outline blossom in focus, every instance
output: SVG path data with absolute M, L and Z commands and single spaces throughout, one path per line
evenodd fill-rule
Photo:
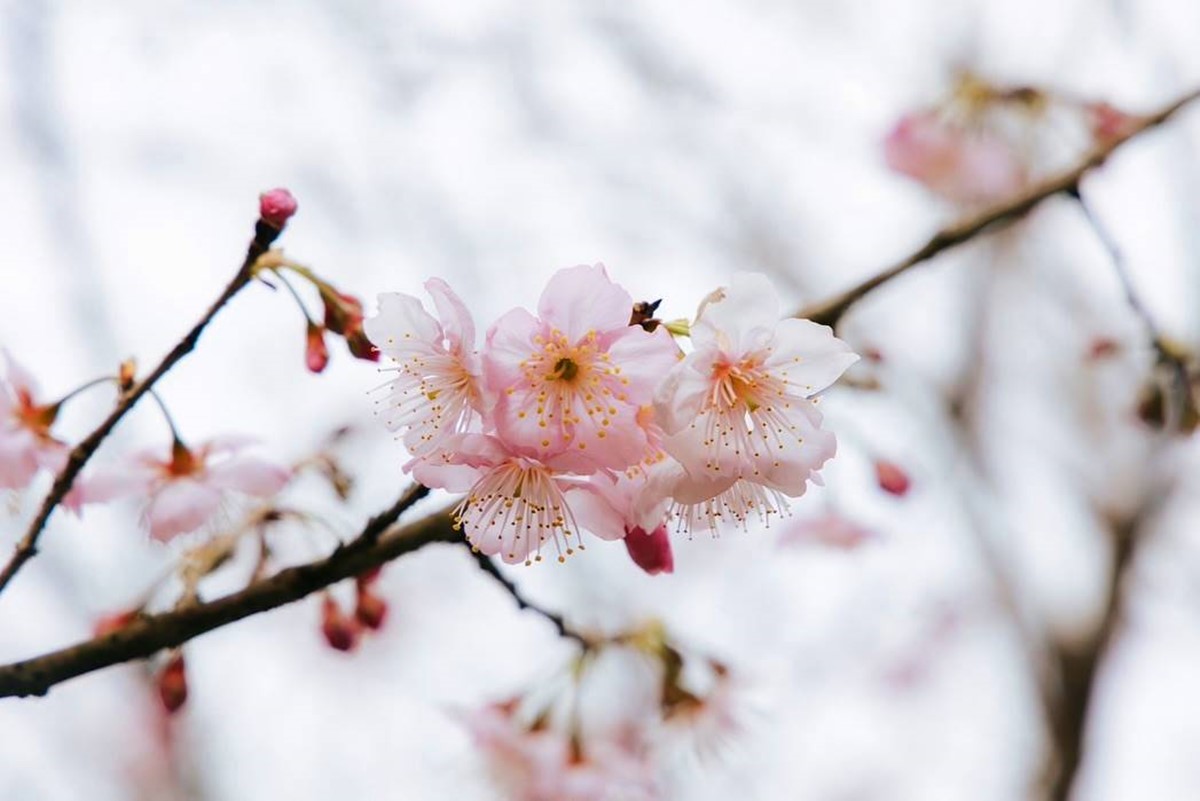
M 264 498 L 277 494 L 290 479 L 290 471 L 273 463 L 240 453 L 249 442 L 237 439 L 213 440 L 191 449 L 176 440 L 165 458 L 156 452 L 143 452 L 123 467 L 100 473 L 82 484 L 80 494 L 81 503 L 104 502 L 118 497 L 135 496 L 147 499 L 143 519 L 154 539 L 164 541 L 202 527 L 219 511 L 226 496 L 232 493 Z
M 679 351 L 668 332 L 660 328 L 651 333 L 631 323 L 632 296 L 609 278 L 602 264 L 561 269 L 551 279 L 540 297 L 537 316 L 518 308 L 502 316 L 489 331 L 483 357 L 486 386 L 496 399 L 494 419 L 497 434 L 516 450 L 543 461 L 549 458 L 583 476 L 600 469 L 622 470 L 645 459 L 652 451 L 649 434 L 638 418 L 642 408 L 650 403 L 659 378 L 677 362 Z
M 742 524 L 751 514 L 766 519 L 787 509 L 786 498 L 802 496 L 810 479 L 837 450 L 834 435 L 820 428 L 821 416 L 810 399 L 835 381 L 859 357 L 827 327 L 806 320 L 780 319 L 776 293 L 764 275 L 745 273 L 736 276 L 728 289 L 718 290 L 706 299 L 690 332 L 694 349 L 664 380 L 655 399 L 658 421 L 666 435 L 662 446 L 681 466 L 671 489 L 683 527 L 689 530 L 702 521 L 712 527 L 728 517 Z
M 424 310 L 419 299 L 402 293 L 382 294 L 379 298 L 379 314 L 365 321 L 364 332 L 382 354 L 396 362 L 396 366 L 384 369 L 394 373 L 384 405 L 384 420 L 389 429 L 403 432 L 404 445 L 415 457 L 429 453 L 447 438 L 470 429 L 479 419 L 482 403 L 477 355 L 474 350 L 475 329 L 472 317 L 457 295 L 441 279 L 430 279 L 424 286 L 432 298 L 440 320 L 436 320 Z
M 59 404 L 41 404 L 37 402 L 38 388 L 31 375 L 5 351 L 6 371 L 4 378 L 0 380 L 0 489 L 22 489 L 28 485 L 42 467 L 56 474 L 65 465 L 69 449 L 67 445 L 52 436 L 50 430 L 57 416 Z
M 542 561 L 541 548 L 548 542 L 552 544 L 560 562 L 580 548 L 578 523 L 563 491 L 570 486 L 562 474 L 562 466 L 553 461 L 545 462 L 520 454 L 499 437 L 481 434 L 463 434 L 449 441 L 445 448 L 412 463 L 412 475 L 425 486 L 468 493 L 453 513 L 455 525 L 462 528 L 469 542 L 482 553 L 499 556 L 507 563 Z M 604 537 L 606 532 L 597 530 L 595 535 Z
M 884 157 L 889 168 L 920 182 L 932 191 L 952 201 L 966 203 L 985 203 L 1011 196 L 1025 184 L 1025 171 L 1021 161 L 1011 146 L 998 137 L 984 130 L 971 129 L 951 121 L 937 111 L 923 111 L 903 116 L 884 139 Z

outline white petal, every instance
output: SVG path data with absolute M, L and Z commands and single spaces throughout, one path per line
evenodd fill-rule
M 178 535 L 195 530 L 207 522 L 218 509 L 221 498 L 220 491 L 190 479 L 179 479 L 168 483 L 153 496 L 145 512 L 145 516 L 152 538 L 162 541 L 168 540 Z

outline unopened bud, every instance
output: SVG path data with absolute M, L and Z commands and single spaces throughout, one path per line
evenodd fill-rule
M 875 464 L 876 477 L 879 487 L 890 494 L 900 497 L 906 495 L 910 488 L 910 479 L 907 473 L 899 466 L 892 462 L 884 460 L 878 460 Z
M 360 323 L 358 327 L 346 335 L 346 342 L 351 354 L 357 358 L 369 361 L 378 361 L 381 353 L 367 337 Z
M 1115 356 L 1120 351 L 1121 347 L 1120 343 L 1113 339 L 1105 337 L 1101 337 L 1093 340 L 1089 345 L 1087 355 L 1087 361 L 1098 361 Z
M 357 646 L 360 630 L 356 621 L 345 614 L 332 596 L 326 594 L 323 601 L 322 612 L 322 632 L 329 645 L 336 650 L 347 652 L 352 650 Z
M 384 599 L 364 588 L 360 587 L 357 596 L 355 611 L 355 617 L 359 623 L 372 630 L 379 630 L 383 625 L 386 619 L 388 611 L 388 605 Z
M 93 623 L 93 633 L 95 637 L 103 637 L 125 627 L 138 618 L 140 612 L 137 608 L 101 616 Z
M 351 330 L 361 326 L 364 316 L 362 303 L 356 297 L 336 291 L 326 285 L 321 286 L 321 297 L 324 307 L 324 323 L 327 329 L 339 335 L 345 335 Z
M 1126 136 L 1132 133 L 1138 121 L 1137 117 L 1126 113 L 1106 102 L 1098 102 L 1087 106 L 1093 136 L 1099 143 L 1106 143 Z
M 122 393 L 127 392 L 131 389 L 134 383 L 136 375 L 136 362 L 133 358 L 129 358 L 121 362 L 118 372 L 118 385 L 119 389 Z
M 673 555 L 667 525 L 663 523 L 649 533 L 639 527 L 628 528 L 624 542 L 631 559 L 641 568 L 650 575 L 673 572 Z
M 293 195 L 286 188 L 276 188 L 260 194 L 260 217 L 262 221 L 276 229 L 282 229 L 297 210 L 298 206 L 297 202 Z
M 188 693 L 184 659 L 182 653 L 177 652 L 168 661 L 159 674 L 156 681 L 160 699 L 167 713 L 174 713 L 183 706 L 187 699 Z
M 310 322 L 307 326 L 305 356 L 307 369 L 314 373 L 321 373 L 327 366 L 329 359 L 329 355 L 324 336 L 324 329 Z

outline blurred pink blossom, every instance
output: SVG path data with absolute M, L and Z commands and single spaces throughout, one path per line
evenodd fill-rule
M 993 202 L 1017 193 L 1025 183 L 1025 170 L 1013 148 L 999 138 L 983 130 L 971 130 L 948 121 L 934 110 L 904 115 L 884 140 L 884 157 L 889 168 L 918 181 L 934 192 L 952 201 L 964 203 L 982 203 Z
M 51 436 L 50 430 L 58 412 L 58 404 L 40 404 L 35 400 L 39 391 L 33 377 L 5 351 L 6 374 L 0 381 L 0 489 L 22 489 L 29 485 L 41 468 L 56 473 L 65 465 L 69 446 Z
M 794 521 L 786 527 L 779 539 L 780 545 L 817 544 L 847 550 L 854 549 L 867 542 L 876 539 L 878 535 L 873 531 L 853 522 L 842 515 L 831 512 L 818 517 Z
M 176 440 L 166 459 L 154 452 L 144 452 L 136 456 L 127 465 L 99 473 L 81 485 L 81 502 L 98 503 L 125 496 L 138 496 L 146 499 L 144 521 L 154 539 L 163 541 L 200 528 L 218 512 L 227 493 L 236 493 L 263 498 L 276 494 L 285 486 L 291 475 L 289 470 L 262 459 L 242 455 L 240 451 L 249 443 L 245 440 L 231 438 L 207 442 L 191 450 Z

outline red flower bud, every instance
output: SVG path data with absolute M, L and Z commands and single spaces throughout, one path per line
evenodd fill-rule
M 141 612 L 137 608 L 125 611 L 104 615 L 98 618 L 93 625 L 93 633 L 95 637 L 101 637 L 121 629 L 134 621 Z
M 321 296 L 324 306 L 324 323 L 327 329 L 339 335 L 346 335 L 355 328 L 361 328 L 364 317 L 362 302 L 353 296 L 338 292 L 322 284 L 321 291 Z
M 286 188 L 277 188 L 260 194 L 260 216 L 261 220 L 276 229 L 282 229 L 290 218 L 296 212 L 298 205 L 293 195 Z
M 355 617 L 359 623 L 372 630 L 379 630 L 384 624 L 388 611 L 388 605 L 381 597 L 360 586 L 357 596 L 355 612 Z
M 368 586 L 376 582 L 380 577 L 382 570 L 382 566 L 376 566 L 356 576 L 355 580 L 357 585 L 360 589 Z
M 174 713 L 183 706 L 187 699 L 188 693 L 184 659 L 182 653 L 177 652 L 168 661 L 158 675 L 156 682 L 160 699 L 163 706 L 168 713 Z
M 324 337 L 324 329 L 310 322 L 307 327 L 306 342 L 306 363 L 308 370 L 314 373 L 321 373 L 327 366 L 329 359 L 328 349 Z
M 651 532 L 647 532 L 639 527 L 628 528 L 624 542 L 631 559 L 641 568 L 650 575 L 673 572 L 673 554 L 666 523 L 660 525 Z
M 1118 354 L 1121 349 L 1120 343 L 1110 338 L 1104 337 L 1100 337 L 1092 341 L 1089 345 L 1087 356 L 1088 361 L 1097 361 L 1112 357 Z
M 367 337 L 360 323 L 359 327 L 346 334 L 346 341 L 350 352 L 357 358 L 370 361 L 378 361 L 381 353 Z
M 329 645 L 336 650 L 347 652 L 353 650 L 358 642 L 360 631 L 357 621 L 345 614 L 332 596 L 326 594 L 323 601 L 322 614 L 322 632 Z
M 890 494 L 900 497 L 906 495 L 910 488 L 910 479 L 906 472 L 900 467 L 891 461 L 879 460 L 875 464 L 876 477 L 879 487 Z
M 1093 137 L 1100 143 L 1110 142 L 1131 133 L 1138 122 L 1138 118 L 1123 111 L 1105 102 L 1097 102 L 1088 106 Z

